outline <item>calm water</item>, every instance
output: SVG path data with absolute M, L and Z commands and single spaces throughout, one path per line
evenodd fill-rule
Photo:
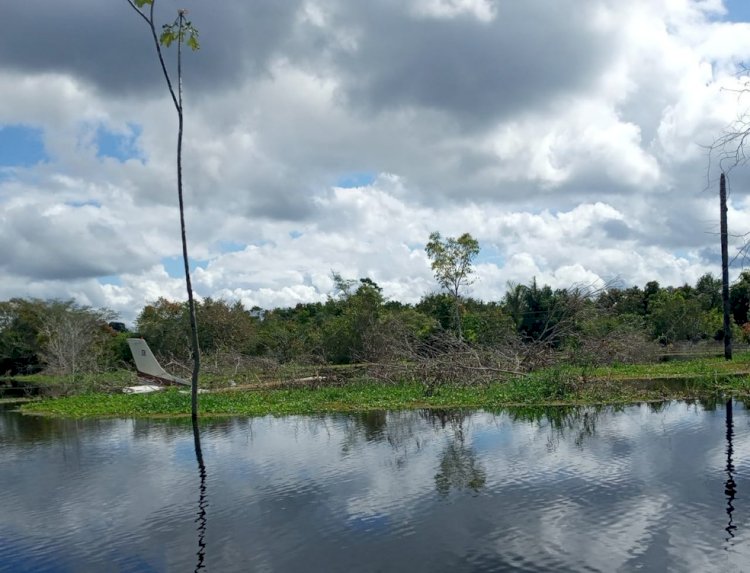
M 548 415 L 402 412 L 308 417 L 229 419 L 201 424 L 202 471 L 197 459 L 192 427 L 185 422 L 116 420 L 75 422 L 40 419 L 0 410 L 0 571 L 25 572 L 298 571 L 750 571 L 750 417 L 743 405 L 735 402 L 730 423 L 723 402 L 714 409 L 679 402 L 654 407 L 634 406 L 621 409 L 551 410 Z

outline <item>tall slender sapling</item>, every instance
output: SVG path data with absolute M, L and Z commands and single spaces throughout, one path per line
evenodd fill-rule
M 178 196 L 184 269 L 189 308 L 193 365 L 191 380 L 191 416 L 195 420 L 198 414 L 198 381 L 200 369 L 200 354 L 194 298 L 190 275 L 185 223 L 182 178 L 182 145 L 184 124 L 183 111 L 182 68 L 182 47 L 184 43 L 194 51 L 199 49 L 198 32 L 187 18 L 187 10 L 180 9 L 174 23 L 162 25 L 161 34 L 157 34 L 154 18 L 154 11 L 156 0 L 126 0 L 147 25 L 150 31 L 161 68 L 164 77 L 178 117 L 178 128 L 176 162 Z M 173 43 L 177 44 L 177 88 L 176 91 L 163 57 L 162 46 L 168 47 Z

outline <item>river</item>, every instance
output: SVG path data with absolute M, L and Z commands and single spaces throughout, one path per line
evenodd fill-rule
M 57 420 L 19 415 L 0 405 L 0 572 L 72 572 L 255 571 L 259 572 L 414 571 L 750 571 L 749 516 L 750 416 L 742 403 L 706 405 L 672 402 L 622 407 L 483 412 L 373 412 L 364 414 L 220 419 L 201 422 L 198 459 L 192 425 L 184 420 Z

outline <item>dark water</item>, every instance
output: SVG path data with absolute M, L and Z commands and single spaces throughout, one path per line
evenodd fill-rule
M 613 409 L 550 410 L 546 416 L 533 412 L 491 414 L 406 412 L 312 417 L 229 419 L 201 424 L 202 468 L 198 462 L 190 422 L 114 420 L 75 422 L 26 417 L 0 410 L 0 572 L 302 571 L 750 571 L 749 517 L 750 419 L 744 405 L 735 402 L 730 420 L 723 402 L 712 408 L 681 403 Z

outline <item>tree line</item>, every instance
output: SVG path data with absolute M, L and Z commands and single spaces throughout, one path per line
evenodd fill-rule
M 326 364 L 382 363 L 424 358 L 451 351 L 458 340 L 466 351 L 492 351 L 507 357 L 513 369 L 531 369 L 549 355 L 575 363 L 640 360 L 663 345 L 718 340 L 723 338 L 721 280 L 707 273 L 693 285 L 663 287 L 653 280 L 643 286 L 553 289 L 534 280 L 527 284 L 509 284 L 501 301 L 482 301 L 450 291 L 429 293 L 414 305 L 386 299 L 379 284 L 369 278 L 346 279 L 334 274 L 335 289 L 325 302 L 300 303 L 293 307 L 264 310 L 257 307 L 247 309 L 242 303 L 208 298 L 196 302 L 200 347 L 208 368 L 224 369 L 240 365 L 244 359 L 262 359 L 273 363 Z M 120 368 L 131 360 L 125 340 L 129 336 L 143 336 L 157 355 L 167 362 L 189 363 L 191 358 L 190 312 L 187 303 L 160 298 L 140 310 L 132 332 L 126 332 L 112 311 L 81 306 L 72 301 L 15 298 L 0 302 L 0 373 L 15 374 L 46 370 L 52 373 L 72 374 Z M 729 290 L 735 340 L 750 340 L 750 271 L 744 271 Z

